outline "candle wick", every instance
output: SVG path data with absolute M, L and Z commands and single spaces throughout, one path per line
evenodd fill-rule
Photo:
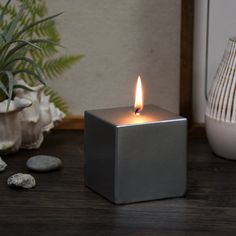
M 134 112 L 136 116 L 139 116 L 140 114 L 140 108 L 136 108 Z

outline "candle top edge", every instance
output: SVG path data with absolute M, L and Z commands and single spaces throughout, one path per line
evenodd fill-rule
M 117 127 L 124 127 L 136 125 L 149 124 L 161 123 L 170 122 L 184 121 L 187 120 L 187 119 L 176 114 L 151 104 L 147 105 L 145 105 L 143 111 L 142 111 L 140 116 L 135 116 L 133 107 L 121 107 L 113 108 L 101 109 L 91 110 L 85 111 L 85 117 L 87 113 L 100 119 Z

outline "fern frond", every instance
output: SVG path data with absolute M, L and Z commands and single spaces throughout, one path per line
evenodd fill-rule
M 30 0 L 20 0 L 21 3 L 25 5 L 27 9 L 31 14 L 32 16 L 41 18 L 45 16 L 48 12 L 46 5 L 44 1 Z
M 11 5 L 9 4 L 6 9 L 5 13 L 6 15 L 10 15 L 11 18 L 16 16 L 17 12 L 16 6 L 15 5 Z M 0 3 L 0 9 L 3 9 L 5 3 Z
M 84 56 L 82 55 L 62 55 L 57 58 L 46 61 L 42 67 L 45 73 L 48 77 L 48 78 L 52 79 L 59 76 L 59 75 L 63 74 L 66 70 L 70 68 Z
M 42 23 L 42 24 L 34 26 L 30 31 L 32 35 L 37 37 L 40 38 L 45 37 L 49 39 L 54 41 L 55 42 L 59 42 L 60 40 L 60 36 L 57 30 L 56 31 L 55 23 L 52 19 L 51 21 L 45 22 Z
M 35 60 L 41 60 L 39 59 L 49 58 L 56 54 L 57 52 L 58 54 L 58 51 L 57 46 L 49 43 L 37 43 L 36 45 L 40 47 L 41 50 L 36 50 L 32 49 L 30 52 L 32 56 Z
M 60 93 L 58 93 L 51 88 L 49 87 L 45 87 L 44 90 L 45 95 L 48 95 L 50 98 L 50 102 L 52 102 L 55 106 L 56 107 L 66 114 L 66 115 L 70 113 L 69 112 L 68 106 L 66 102 L 64 100 L 59 94 Z

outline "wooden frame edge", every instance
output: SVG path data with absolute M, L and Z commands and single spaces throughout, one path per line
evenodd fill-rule
M 194 123 L 192 115 L 193 114 L 192 109 L 192 98 L 193 64 L 193 40 L 194 28 L 193 30 L 194 24 L 194 0 L 182 0 L 181 5 L 181 44 L 180 67 L 180 101 L 179 105 L 180 115 L 186 117 L 188 120 L 188 133 L 190 137 L 205 137 L 206 133 L 204 124 L 198 124 Z
M 84 128 L 84 118 L 83 116 L 75 115 L 69 115 L 65 117 L 63 121 L 56 126 L 55 129 L 60 130 L 83 130 Z
M 182 0 L 181 9 L 181 44 L 180 49 L 181 47 L 180 64 L 180 103 L 179 105 L 180 115 L 186 117 L 188 120 L 189 129 L 192 125 L 192 83 L 193 61 L 193 26 L 194 4 L 194 0 Z

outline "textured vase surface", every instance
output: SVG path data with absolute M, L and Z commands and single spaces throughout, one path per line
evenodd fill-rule
M 205 116 L 207 136 L 211 147 L 214 153 L 222 157 L 236 160 L 236 38 L 230 38 L 224 54 L 216 73 L 212 88 L 211 88 L 208 99 Z

